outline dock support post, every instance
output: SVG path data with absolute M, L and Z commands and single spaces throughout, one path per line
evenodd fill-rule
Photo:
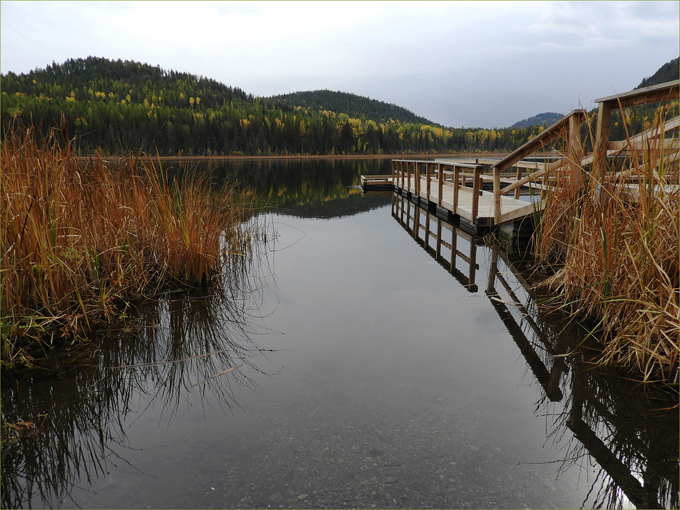
M 430 163 L 426 163 L 426 198 L 429 202 L 430 201 L 431 189 L 431 165 Z

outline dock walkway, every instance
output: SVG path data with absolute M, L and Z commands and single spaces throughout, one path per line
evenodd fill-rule
M 574 191 L 579 190 L 584 174 L 593 171 L 592 177 L 602 185 L 606 185 L 604 172 L 608 167 L 606 158 L 627 157 L 630 167 L 614 169 L 607 180 L 625 188 L 636 181 L 636 165 L 631 162 L 640 158 L 640 149 L 648 139 L 656 139 L 660 151 L 666 151 L 662 159 L 665 167 L 678 165 L 678 137 L 664 138 L 665 133 L 678 129 L 680 122 L 677 117 L 666 122 L 665 128 L 653 127 L 625 141 L 609 141 L 610 112 L 618 108 L 677 99 L 680 79 L 666 83 L 596 100 L 599 104 L 593 153 L 587 156 L 580 138 L 582 125 L 589 116 L 584 110 L 575 110 L 502 159 L 438 159 L 430 160 L 398 159 L 392 160 L 392 175 L 360 177 L 363 190 L 392 190 L 407 197 L 432 212 L 447 215 L 476 234 L 510 224 L 514 226 L 544 209 L 550 194 L 560 178 Z M 535 191 L 533 198 L 521 197 L 521 191 L 529 188 Z M 623 189 L 635 202 L 635 189 Z M 528 161 L 529 156 L 539 154 L 538 161 Z M 669 182 L 670 186 L 678 187 L 677 182 Z

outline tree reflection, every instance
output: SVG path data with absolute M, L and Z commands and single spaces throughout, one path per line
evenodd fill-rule
M 132 320 L 118 328 L 102 332 L 87 345 L 75 347 L 70 357 L 54 355 L 42 364 L 43 369 L 2 374 L 2 508 L 14 508 L 40 506 L 55 507 L 66 501 L 76 483 L 93 483 L 107 474 L 116 464 L 128 462 L 115 452 L 127 447 L 123 423 L 130 412 L 142 412 L 149 406 L 161 405 L 169 421 L 182 401 L 203 403 L 207 396 L 229 410 L 238 405 L 235 390 L 242 387 L 254 387 L 254 383 L 241 369 L 235 369 L 216 377 L 225 370 L 245 364 L 259 371 L 256 365 L 260 350 L 250 339 L 260 315 L 267 269 L 266 257 L 260 253 L 250 258 L 236 256 L 225 284 L 217 289 L 168 293 L 156 302 L 142 306 Z
M 307 218 L 333 218 L 352 215 L 386 205 L 390 200 L 374 197 L 362 197 L 360 187 L 361 175 L 370 174 L 391 174 L 391 159 L 268 159 L 259 161 L 245 160 L 221 161 L 207 161 L 198 165 L 194 162 L 171 165 L 177 175 L 181 175 L 188 169 L 197 168 L 207 171 L 218 180 L 229 179 L 240 183 L 256 191 L 257 198 L 268 208 L 282 214 L 287 214 Z
M 641 384 L 614 370 L 595 366 L 596 343 L 580 325 L 545 305 L 550 301 L 550 295 L 541 295 L 531 283 L 529 274 L 522 270 L 521 261 L 512 260 L 497 244 L 480 247 L 481 241 L 398 195 L 393 195 L 392 215 L 426 251 L 471 292 L 476 293 L 480 258 L 486 261 L 486 294 L 526 361 L 529 370 L 542 388 L 543 396 L 537 408 L 548 420 L 548 438 L 558 442 L 567 441 L 566 453 L 560 471 L 564 472 L 571 467 L 587 468 L 592 465 L 599 465 L 599 473 L 583 506 L 614 508 L 633 505 L 639 508 L 678 508 L 680 491 L 678 465 L 679 424 L 677 387 Z

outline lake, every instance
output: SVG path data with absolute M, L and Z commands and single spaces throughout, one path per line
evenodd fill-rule
M 2 373 L 2 422 L 31 421 L 37 426 L 16 439 L 3 440 L 2 507 L 123 508 L 481 508 L 678 507 L 678 393 L 640 386 L 610 371 L 591 369 L 591 351 L 571 352 L 585 336 L 583 330 L 541 310 L 540 296 L 526 291 L 522 267 L 500 249 L 435 218 L 397 195 L 363 196 L 356 187 L 361 174 L 389 173 L 389 160 L 230 163 L 212 170 L 255 185 L 272 210 L 256 218 L 267 239 L 255 257 L 221 289 L 167 294 L 139 312 L 133 321 L 93 336 L 89 344 L 75 346 L 71 358 L 54 357 L 48 370 Z

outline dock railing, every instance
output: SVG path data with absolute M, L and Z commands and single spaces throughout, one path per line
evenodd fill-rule
M 494 222 L 497 226 L 503 222 L 503 216 L 501 196 L 515 191 L 515 197 L 519 196 L 519 188 L 542 179 L 542 190 L 541 199 L 545 198 L 545 189 L 548 185 L 548 178 L 551 173 L 568 168 L 572 173 L 572 180 L 576 186 L 580 175 L 580 163 L 582 156 L 582 145 L 580 141 L 580 129 L 587 116 L 585 110 L 575 110 L 492 166 L 494 185 Z M 542 169 L 522 178 L 522 168 L 517 166 L 516 182 L 504 188 L 501 187 L 501 172 L 515 165 L 528 156 L 540 150 L 560 138 L 568 141 L 567 155 L 559 154 L 560 158 L 552 164 L 544 164 Z
M 395 186 L 404 190 L 408 190 L 417 197 L 425 199 L 443 208 L 445 190 L 452 190 L 452 197 L 451 212 L 459 215 L 460 193 L 469 194 L 472 207 L 472 215 L 473 221 L 478 217 L 479 205 L 479 197 L 482 192 L 483 183 L 482 176 L 483 165 L 474 163 L 454 162 L 449 163 L 424 160 L 413 160 L 401 159 L 392 161 L 392 176 Z
M 596 100 L 600 104 L 595 121 L 595 133 L 593 141 L 593 154 L 587 156 L 584 143 L 581 139 L 582 126 L 588 119 L 588 114 L 582 108 L 573 111 L 501 160 L 478 159 L 471 163 L 469 161 L 393 160 L 392 179 L 394 186 L 441 206 L 445 196 L 444 189 L 453 188 L 452 213 L 457 215 L 461 193 L 472 193 L 472 222 L 481 225 L 485 220 L 478 217 L 480 195 L 484 194 L 482 181 L 485 177 L 493 180 L 493 225 L 497 226 L 527 215 L 527 208 L 519 209 L 510 201 L 505 201 L 507 211 L 503 211 L 504 196 L 511 195 L 518 200 L 521 188 L 533 185 L 541 191 L 541 202 L 527 206 L 541 210 L 559 174 L 567 172 L 569 176 L 569 186 L 575 194 L 580 187 L 586 171 L 595 179 L 601 182 L 607 167 L 605 159 L 639 154 L 643 148 L 649 149 L 649 140 L 656 138 L 656 151 L 665 151 L 663 162 L 678 164 L 678 138 L 663 139 L 670 130 L 677 130 L 680 123 L 678 117 L 667 121 L 661 128 L 657 126 L 621 141 L 609 141 L 611 112 L 616 109 L 670 100 L 678 100 L 678 80 L 670 82 Z M 527 156 L 545 155 L 544 162 L 526 161 Z M 634 167 L 617 171 L 620 178 L 635 172 Z M 491 176 L 483 173 L 484 165 L 490 165 Z M 517 172 L 511 176 L 506 172 L 514 166 Z M 534 170 L 526 176 L 523 170 Z M 468 179 L 473 182 L 468 186 Z

